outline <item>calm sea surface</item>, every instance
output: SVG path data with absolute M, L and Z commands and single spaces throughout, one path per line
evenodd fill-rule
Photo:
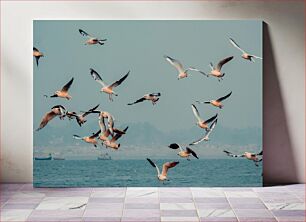
M 156 179 L 156 170 L 145 160 L 60 160 L 44 161 L 38 160 L 34 161 L 34 186 L 39 187 L 121 187 L 132 186 L 136 187 L 157 186 L 182 187 L 188 186 L 193 187 L 222 186 L 262 186 L 262 162 L 257 168 L 253 162 L 243 159 L 210 159 L 194 160 L 188 161 L 184 159 L 175 167 L 169 170 L 168 175 L 169 180 L 164 184 Z M 162 163 L 170 160 L 158 160 L 157 162 L 161 169 Z

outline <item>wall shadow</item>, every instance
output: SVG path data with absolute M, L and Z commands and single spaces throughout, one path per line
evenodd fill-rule
M 263 180 L 264 186 L 289 184 L 298 182 L 297 170 L 293 153 L 292 142 L 289 134 L 288 123 L 281 90 L 274 54 L 273 46 L 269 30 L 269 25 L 264 22 L 263 25 L 263 45 L 264 49 L 263 72 L 263 147 L 264 151 L 263 172 Z

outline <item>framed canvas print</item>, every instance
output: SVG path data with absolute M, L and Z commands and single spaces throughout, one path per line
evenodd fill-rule
M 173 20 L 166 21 L 156 20 L 35 20 L 33 24 L 33 46 L 34 104 L 33 122 L 34 132 L 34 187 L 121 187 L 132 186 L 136 187 L 157 186 L 181 187 L 230 186 L 262 186 L 262 161 L 263 157 L 262 132 L 262 22 L 249 20 L 191 20 L 187 21 Z

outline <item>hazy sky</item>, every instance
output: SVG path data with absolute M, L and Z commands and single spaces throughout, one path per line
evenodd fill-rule
M 206 21 L 34 21 L 34 45 L 44 53 L 45 57 L 40 59 L 40 63 L 38 69 L 33 59 L 34 71 L 34 128 L 38 127 L 41 118 L 53 105 L 62 104 L 69 110 L 85 110 L 97 104 L 114 115 L 116 120 L 120 124 L 135 122 L 148 122 L 164 132 L 176 129 L 187 129 L 195 125 L 196 121 L 191 109 L 191 104 L 198 100 L 216 99 L 232 91 L 232 96 L 225 101 L 223 110 L 204 104 L 197 105 L 201 115 L 205 119 L 219 112 L 219 124 L 225 127 L 233 128 L 262 127 L 262 60 L 258 60 L 254 63 L 241 59 L 241 53 L 229 43 L 228 38 L 233 37 L 238 44 L 248 52 L 262 57 L 262 21 Z M 193 66 L 207 72 L 209 71 L 209 62 L 217 63 L 225 57 L 234 55 L 234 59 L 223 67 L 225 74 L 224 81 L 218 82 L 216 78 L 204 76 L 198 73 L 190 72 L 190 77 L 177 81 L 177 72 L 162 56 L 168 55 L 181 61 L 186 66 Z M 88 72 L 91 67 L 98 71 L 106 83 L 111 83 L 119 79 L 130 70 L 130 75 L 115 91 L 120 95 L 114 98 L 114 102 L 109 102 L 107 94 L 99 92 L 101 85 L 94 81 Z M 75 79 L 69 92 L 73 98 L 69 101 L 57 98 L 53 99 L 43 98 L 44 93 L 50 95 L 69 81 L 71 77 Z M 130 106 L 125 105 L 151 92 L 160 92 L 162 95 L 159 102 L 154 107 L 149 101 Z M 84 45 L 86 38 L 78 33 L 79 28 L 95 36 L 108 39 L 105 45 Z M 50 122 L 51 126 L 68 124 L 67 121 L 60 121 L 56 119 Z

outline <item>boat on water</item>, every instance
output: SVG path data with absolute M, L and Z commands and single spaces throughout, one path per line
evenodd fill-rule
M 96 160 L 111 160 L 111 156 L 110 155 L 109 156 L 107 152 L 106 154 L 102 154 L 96 158 L 98 159 Z
M 47 156 L 49 157 L 35 157 L 34 160 L 52 160 L 52 156 L 51 153 Z
M 61 157 L 53 157 L 53 160 L 65 160 L 65 158 Z

